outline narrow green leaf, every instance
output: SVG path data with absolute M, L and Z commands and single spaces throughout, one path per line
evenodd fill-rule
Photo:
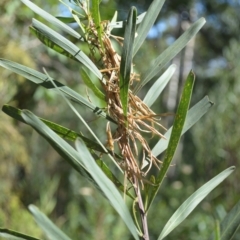
M 92 179 L 88 172 L 85 168 L 78 160 L 78 155 L 75 149 L 71 146 L 65 141 L 61 138 L 49 128 L 31 112 L 27 110 L 22 110 L 22 114 L 21 114 L 25 122 L 26 123 L 36 130 L 41 136 L 47 140 L 54 149 L 58 152 L 60 156 L 62 156 L 64 160 L 68 161 L 69 164 L 78 172 L 92 182 Z
M 82 39 L 83 41 L 87 40 L 85 38 L 85 31 L 86 33 L 84 26 L 81 22 L 78 14 L 76 14 L 76 13 L 72 8 L 68 7 L 70 12 L 71 12 L 72 15 L 75 20 L 75 21 L 79 26 L 79 31 L 82 36 L 83 36 Z
M 99 159 L 95 159 L 95 160 L 97 164 L 100 168 L 105 174 L 114 184 L 117 188 L 118 189 L 123 193 L 130 197 L 130 198 L 134 199 L 134 198 L 130 192 L 124 188 L 123 184 L 119 182 L 119 181 L 116 177 L 111 171 L 107 165 L 101 160 Z
M 43 18 L 50 23 L 58 27 L 62 30 L 74 37 L 78 39 L 82 38 L 81 37 L 77 32 L 67 25 L 47 12 L 40 8 L 36 5 L 30 1 L 28 0 L 20 0 L 32 10 Z
M 32 24 L 33 28 L 37 29 L 39 32 L 52 42 L 59 46 L 69 53 L 80 62 L 85 66 L 92 72 L 101 80 L 102 80 L 102 75 L 98 68 L 96 66 L 87 55 L 74 44 L 72 42 L 65 38 L 61 35 L 44 24 L 35 19 L 32 19 Z
M 215 240 L 221 240 L 220 233 L 220 224 L 218 219 L 216 220 L 215 221 L 215 226 L 214 230 L 215 236 Z
M 5 239 L 18 240 L 23 240 L 21 239 L 28 240 L 39 240 L 38 238 L 34 238 L 34 237 L 23 234 L 19 232 L 14 231 L 9 229 L 0 228 L 0 237 L 7 238 Z
M 133 53 L 133 55 L 135 55 L 139 49 L 146 38 L 148 33 L 153 25 L 158 16 L 165 1 L 166 0 L 154 0 L 151 4 L 147 12 L 137 30 L 138 35 L 135 42 Z
M 237 202 L 237 203 L 225 217 L 221 223 L 220 226 L 220 239 L 223 240 L 232 240 L 235 234 L 239 228 L 240 224 L 240 201 Z M 210 239 L 214 239 L 213 237 Z
M 211 102 L 207 96 L 204 97 L 204 98 L 195 105 L 188 111 L 185 123 L 182 131 L 182 135 L 196 123 L 201 117 L 207 113 L 209 109 L 213 106 L 213 103 Z M 156 144 L 152 150 L 152 154 L 155 156 L 157 156 L 160 154 L 167 148 L 172 131 L 172 126 L 164 135 L 166 139 L 160 139 L 157 144 Z
M 82 79 L 87 86 L 87 87 L 91 89 L 96 96 L 100 99 L 104 101 L 106 101 L 105 96 L 99 89 L 92 81 L 87 73 L 84 69 L 83 67 L 81 70 L 81 73 Z
M 191 71 L 188 76 L 186 81 L 184 87 L 180 101 L 175 118 L 173 126 L 173 131 L 172 131 L 168 146 L 162 165 L 159 173 L 156 179 L 156 182 L 157 186 L 152 186 L 152 190 L 151 194 L 148 199 L 149 202 L 145 204 L 147 206 L 147 210 L 148 210 L 157 193 L 166 174 L 170 165 L 176 150 L 179 141 L 181 136 L 182 131 L 185 121 L 191 98 L 195 77 L 192 71 Z
M 205 23 L 207 21 L 203 18 L 201 18 L 197 21 L 189 28 L 169 47 L 158 57 L 155 59 L 148 71 L 144 74 L 143 79 L 143 80 L 139 82 L 136 86 L 133 91 L 135 94 L 147 83 L 155 76 L 160 73 L 161 69 L 177 55 L 187 44 L 197 33 L 202 27 Z
M 28 79 L 36 84 L 43 86 L 43 87 L 52 91 L 56 91 L 55 87 L 53 85 L 48 76 L 33 69 L 29 68 L 25 66 L 5 59 L 0 59 L 0 66 L 1 66 L 14 72 Z M 116 123 L 110 116 L 106 115 L 106 113 L 100 108 L 95 106 L 86 99 L 79 94 L 68 87 L 57 81 L 53 79 L 52 79 L 59 89 L 64 95 L 66 97 L 71 101 L 86 107 L 92 110 L 95 114 L 107 119 L 108 120 L 114 123 Z
M 102 147 L 103 149 L 107 149 L 105 147 L 95 133 L 90 127 L 86 121 L 84 119 L 80 113 L 79 115 L 79 113 L 69 100 L 60 92 L 57 86 L 57 84 L 56 86 L 52 80 L 52 84 L 56 87 L 55 88 L 59 93 L 68 105 L 70 108 L 75 114 L 79 119 L 84 126 L 86 127 L 89 132 L 94 138 Z M 116 161 L 111 154 L 108 154 L 109 157 L 116 166 L 120 171 L 122 174 L 123 172 L 123 171 L 119 164 Z M 105 150 L 106 152 L 108 151 L 106 150 Z
M 97 30 L 98 36 L 98 40 L 100 43 L 102 49 L 104 50 L 104 48 L 102 40 L 102 34 L 103 30 L 101 24 L 101 19 L 100 15 L 99 8 L 100 1 L 98 0 L 92 0 L 91 11 L 94 23 Z
M 52 49 L 58 53 L 59 53 L 65 56 L 78 62 L 79 62 L 72 54 L 65 50 L 60 46 L 55 43 L 48 38 L 37 29 L 36 28 L 30 27 L 30 31 L 40 40 L 43 44 Z
M 83 20 L 87 20 L 89 19 L 89 15 L 88 17 L 85 11 L 84 13 L 82 12 L 77 11 L 77 10 L 76 6 L 75 9 L 73 9 L 69 6 L 68 2 L 67 4 L 64 0 L 59 0 L 60 3 L 66 6 L 66 8 L 68 8 L 70 12 L 74 14 L 75 15 L 79 15 L 77 16 Z M 83 4 L 85 9 L 87 9 L 87 5 L 85 0 L 85 2 L 82 1 Z M 73 2 L 77 3 L 75 4 L 78 5 L 79 5 L 80 1 L 78 0 Z M 71 3 L 71 0 L 68 1 Z
M 76 141 L 77 138 L 81 138 L 89 149 L 95 150 L 106 154 L 105 150 L 97 143 L 85 137 L 81 134 L 57 124 L 41 118 L 39 118 L 39 119 L 62 138 L 67 140 Z M 123 192 L 124 192 L 124 187 L 118 180 L 111 171 L 105 163 L 101 160 L 97 158 L 96 157 L 96 161 L 99 166 L 109 179 L 115 184 L 117 188 Z M 22 111 L 19 109 L 15 108 L 8 105 L 4 105 L 2 109 L 5 113 L 17 120 L 22 121 L 20 122 L 26 123 L 22 116 L 21 117 Z M 118 159 L 122 159 L 121 156 L 115 153 L 114 156 L 118 158 Z M 130 191 L 126 191 L 126 194 L 133 199 L 133 196 L 128 192 Z M 109 154 L 113 154 L 111 150 L 107 149 Z
M 114 195 L 114 199 L 109 199 L 112 204 L 117 205 L 118 210 L 116 209 L 119 213 L 130 229 L 135 238 L 138 239 L 138 236 L 136 234 L 136 230 L 130 215 L 126 206 L 120 194 L 116 189 L 113 184 L 101 170 L 97 167 L 99 172 L 97 176 L 93 175 L 92 174 L 96 167 L 95 166 L 94 169 L 89 168 L 85 160 L 89 161 L 93 161 L 96 166 L 96 164 L 94 160 L 85 146 L 83 147 L 84 151 L 81 151 L 81 154 L 80 154 L 50 129 L 35 116 L 30 112 L 26 110 L 23 110 L 22 116 L 27 123 L 31 126 L 50 143 L 53 148 L 67 161 L 72 165 L 72 167 L 94 184 L 98 188 L 103 189 L 102 182 L 98 179 L 104 179 L 104 183 L 108 182 L 107 183 L 108 188 L 109 186 L 109 191 Z M 104 192 L 107 198 L 109 195 L 108 193 Z M 90 165 L 93 166 L 92 162 L 88 164 L 92 164 Z M 91 174 L 90 176 L 89 171 Z
M 187 217 L 203 199 L 216 187 L 232 173 L 235 169 L 233 166 L 225 170 L 209 181 L 200 188 L 189 197 L 176 211 L 169 220 L 163 229 L 158 239 L 158 240 L 162 240 L 165 237 L 183 221 L 187 218 Z M 230 238 L 226 238 L 226 240 L 230 240 Z
M 76 22 L 74 18 L 72 17 L 67 17 L 57 16 L 56 18 L 62 22 L 67 24 L 74 23 Z
M 38 117 L 42 122 L 43 122 L 56 133 L 62 138 L 68 140 L 72 141 L 76 141 L 77 138 L 81 138 L 84 142 L 88 148 L 104 153 L 106 153 L 99 144 L 89 139 L 81 134 L 55 123 Z M 26 123 L 21 114 L 22 114 L 22 110 L 19 109 L 6 104 L 5 104 L 2 109 L 3 112 L 15 119 L 24 123 Z M 111 153 L 111 150 L 109 150 L 109 153 Z M 115 155 L 118 157 L 119 157 L 117 154 Z
M 80 28 L 78 30 L 79 34 L 80 32 L 81 38 L 80 40 L 84 41 L 86 40 L 85 37 L 85 30 L 83 24 L 82 25 L 81 20 L 88 20 L 89 17 L 80 13 L 76 11 L 76 7 L 75 10 L 73 9 L 67 4 L 64 1 L 60 0 L 59 0 L 61 3 L 67 7 L 69 11 L 72 15 L 73 18 L 70 19 L 73 19 L 74 23 L 77 23 L 78 24 Z
M 23 121 L 27 124 L 34 128 L 41 136 L 47 140 L 50 144 L 59 154 L 65 160 L 79 173 L 83 176 L 87 178 L 91 183 L 93 183 L 96 188 L 99 189 L 98 185 L 92 178 L 89 174 L 89 173 L 78 158 L 78 154 L 75 149 L 74 149 L 66 142 L 61 138 L 46 125 L 42 122 L 39 118 L 29 111 L 25 110 L 22 110 L 21 113 Z M 102 162 L 102 160 L 98 159 L 97 158 L 97 163 L 102 170 L 106 175 L 116 186 L 120 191 L 124 192 L 124 187 L 117 179 L 108 167 L 107 165 Z M 133 198 L 133 196 L 128 192 L 130 191 L 126 191 L 126 193 L 129 197 Z
M 135 7 L 132 7 L 129 13 L 127 21 L 127 24 L 125 29 L 123 46 L 121 58 L 120 69 L 120 97 L 124 114 L 126 116 L 127 116 L 128 108 L 128 94 L 130 78 L 131 71 L 132 65 L 132 54 L 135 35 L 136 25 L 136 20 L 137 12 Z
M 101 189 L 109 200 L 111 204 L 123 220 L 135 239 L 139 239 L 138 235 L 137 234 L 136 227 L 125 203 L 122 197 L 113 184 L 103 173 L 97 165 L 86 147 L 82 141 L 78 140 L 76 143 L 76 147 L 79 153 L 79 157 L 84 164 L 86 168 L 90 173 L 92 177 L 98 184 Z
M 29 208 L 30 211 L 33 215 L 35 220 L 39 226 L 44 232 L 49 239 L 54 240 L 71 240 L 68 236 L 59 229 L 52 221 L 35 206 L 34 205 L 30 205 Z
M 156 101 L 163 90 L 173 75 L 176 69 L 176 65 L 174 64 L 172 64 L 156 81 L 149 90 L 145 97 L 143 101 L 149 107 Z

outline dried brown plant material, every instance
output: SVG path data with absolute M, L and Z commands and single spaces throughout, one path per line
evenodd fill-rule
M 159 117 L 137 96 L 133 94 L 131 90 L 129 90 L 129 94 L 128 111 L 127 118 L 124 114 L 120 98 L 120 89 L 119 85 L 120 81 L 120 66 L 121 58 L 116 51 L 113 46 L 110 39 L 111 36 L 117 40 L 122 46 L 123 39 L 109 34 L 108 35 L 107 31 L 103 32 L 102 42 L 105 49 L 101 49 L 101 44 L 96 40 L 98 35 L 93 23 L 92 22 L 90 38 L 88 39 L 89 43 L 97 49 L 101 56 L 101 62 L 102 68 L 100 71 L 103 75 L 106 84 L 102 84 L 106 94 L 107 108 L 108 114 L 116 121 L 117 125 L 115 132 L 111 132 L 109 121 L 106 126 L 107 138 L 107 145 L 114 154 L 114 142 L 116 141 L 120 152 L 122 155 L 123 161 L 118 163 L 124 171 L 129 181 L 133 182 L 134 176 L 144 182 L 143 176 L 144 178 L 154 164 L 159 170 L 159 164 L 162 162 L 156 158 L 152 153 L 147 141 L 142 135 L 142 133 L 149 133 L 151 136 L 156 135 L 162 138 L 164 138 L 163 134 L 156 129 L 159 128 L 166 130 L 159 122 Z M 140 76 L 136 73 L 131 73 L 130 86 L 136 81 L 140 81 Z M 144 170 L 140 169 L 146 157 L 149 161 L 149 166 Z M 139 154 L 139 147 L 136 145 L 140 143 L 143 157 L 141 161 L 137 161 Z

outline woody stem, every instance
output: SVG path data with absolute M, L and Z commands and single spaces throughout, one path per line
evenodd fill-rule
M 138 201 L 138 207 L 141 220 L 143 233 L 142 240 L 150 240 L 148 231 L 148 227 L 146 211 L 145 212 L 144 205 L 142 199 L 139 183 L 139 182 L 136 176 L 134 176 L 134 188 Z

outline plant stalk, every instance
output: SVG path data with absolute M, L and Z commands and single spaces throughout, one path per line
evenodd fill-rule
M 143 233 L 143 237 L 142 235 L 141 238 L 143 240 L 150 240 L 149 236 L 148 227 L 147 218 L 147 214 L 144 208 L 144 205 L 142 199 L 139 183 L 137 178 L 135 175 L 134 179 L 135 183 L 135 188 L 134 186 L 135 191 L 138 201 L 137 200 L 138 204 L 139 212 L 141 220 Z

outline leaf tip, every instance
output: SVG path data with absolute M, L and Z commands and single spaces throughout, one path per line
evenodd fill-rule
M 203 17 L 201 17 L 202 20 L 204 24 L 206 23 L 206 19 Z
M 28 207 L 29 211 L 32 212 L 36 209 L 36 206 L 32 204 L 31 203 Z
M 237 168 L 235 166 L 231 166 L 229 169 L 229 170 L 233 171 Z

